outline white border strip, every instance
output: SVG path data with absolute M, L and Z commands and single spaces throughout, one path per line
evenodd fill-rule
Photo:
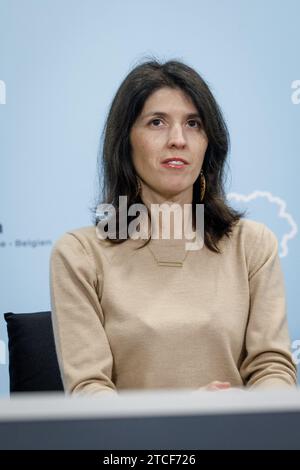
M 0 421 L 15 421 L 58 420 L 71 419 L 143 417 L 222 414 L 300 411 L 300 389 L 248 391 L 234 389 L 232 390 L 211 392 L 195 391 L 150 391 L 122 392 L 117 395 L 103 394 L 103 397 L 72 397 L 59 394 L 48 394 L 44 395 L 34 394 L 18 396 L 0 400 Z

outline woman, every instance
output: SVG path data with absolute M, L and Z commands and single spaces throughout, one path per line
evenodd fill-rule
M 108 232 L 108 239 L 96 229 L 97 224 L 68 232 L 56 244 L 51 255 L 51 292 L 55 341 L 64 384 L 66 391 L 95 394 L 130 389 L 180 388 L 213 390 L 231 387 L 267 387 L 293 386 L 296 381 L 296 369 L 291 357 L 286 317 L 283 280 L 278 257 L 276 236 L 263 224 L 244 219 L 226 203 L 223 185 L 223 173 L 229 145 L 228 131 L 220 110 L 206 83 L 193 69 L 176 60 L 162 64 L 152 61 L 137 66 L 123 81 L 112 103 L 106 124 L 102 155 L 103 181 L 103 195 L 100 201 L 112 205 L 121 215 L 120 196 L 127 196 L 128 207 L 135 203 L 143 203 L 150 219 L 142 219 L 139 228 L 145 239 L 125 236 L 118 217 L 109 219 L 116 221 L 116 233 Z M 181 238 L 175 237 L 175 214 L 172 220 L 169 239 L 163 239 L 163 220 L 152 218 L 152 206 L 163 204 L 190 208 L 189 214 L 194 236 L 200 233 L 197 228 L 197 204 L 204 203 L 204 245 L 198 244 L 198 249 L 185 249 L 191 234 L 185 232 Z M 126 233 L 134 219 L 132 214 L 126 220 Z M 151 237 L 154 228 L 159 237 Z

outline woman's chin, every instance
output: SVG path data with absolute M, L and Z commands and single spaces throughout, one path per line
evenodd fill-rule
M 166 200 L 172 201 L 175 200 L 179 200 L 186 195 L 185 190 L 185 189 L 170 188 L 168 191 L 164 191 L 162 194 L 163 198 Z

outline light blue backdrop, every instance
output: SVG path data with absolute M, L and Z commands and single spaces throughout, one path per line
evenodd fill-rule
M 199 71 L 209 83 L 224 112 L 231 133 L 232 147 L 229 162 L 232 169 L 227 188 L 235 204 L 249 208 L 249 217 L 265 222 L 278 236 L 286 282 L 289 326 L 293 342 L 300 337 L 299 298 L 298 294 L 299 238 L 296 232 L 299 219 L 300 99 L 299 27 L 300 5 L 299 0 L 191 0 L 187 3 L 180 0 L 112 0 L 108 2 L 99 0 L 0 0 L 0 150 L 1 160 L 0 189 L 0 311 L 28 312 L 49 309 L 48 264 L 51 243 L 68 229 L 90 224 L 89 208 L 93 202 L 99 136 L 111 100 L 121 81 L 138 60 L 152 54 L 160 59 L 181 58 Z M 8 394 L 8 374 L 5 323 L 0 318 L 0 395 Z M 44 243 L 33 248 L 32 240 Z M 17 247 L 17 240 L 28 243 Z M 246 201 L 237 202 L 242 196 Z

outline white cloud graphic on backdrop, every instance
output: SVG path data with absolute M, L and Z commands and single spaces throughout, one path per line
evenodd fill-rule
M 276 196 L 273 196 L 269 191 L 262 191 L 256 190 L 251 193 L 247 195 L 232 192 L 227 194 L 227 200 L 233 200 L 239 202 L 247 203 L 256 199 L 261 198 L 265 198 L 269 202 L 278 206 L 277 210 L 279 210 L 277 214 L 279 218 L 286 220 L 290 228 L 288 232 L 284 234 L 279 243 L 280 249 L 279 256 L 283 257 L 287 256 L 288 252 L 288 241 L 294 238 L 298 232 L 298 228 L 296 223 L 291 214 L 287 212 L 286 208 L 287 204 L 284 200 Z

